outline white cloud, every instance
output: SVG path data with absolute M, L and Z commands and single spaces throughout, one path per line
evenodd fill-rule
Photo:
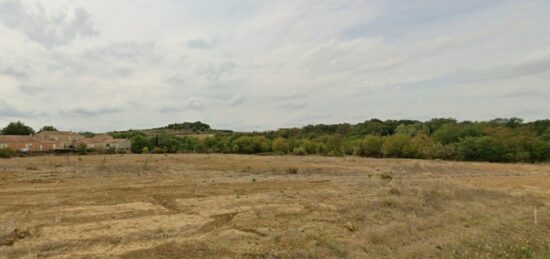
M 240 130 L 273 128 L 311 123 L 356 122 L 374 117 L 426 119 L 435 116 L 454 116 L 460 119 L 486 119 L 492 116 L 506 117 L 520 113 L 512 108 L 522 105 L 522 116 L 530 120 L 550 115 L 550 108 L 544 104 L 549 80 L 550 31 L 548 15 L 550 4 L 544 0 L 524 1 L 431 1 L 403 3 L 395 0 L 298 1 L 136 1 L 0 0 L 0 98 L 0 125 L 20 117 L 37 127 L 52 123 L 60 128 L 80 130 L 107 130 L 159 126 L 173 122 L 201 120 L 222 127 Z M 505 105 L 504 99 L 513 101 L 515 105 Z
M 0 4 L 0 22 L 6 26 L 20 31 L 30 39 L 46 47 L 53 47 L 68 44 L 77 38 L 82 37 L 89 37 L 97 34 L 92 25 L 90 19 L 90 15 L 84 8 L 77 8 L 68 12 L 54 13 L 48 13 L 42 4 L 37 4 L 33 6 L 26 5 L 18 0 L 9 0 Z

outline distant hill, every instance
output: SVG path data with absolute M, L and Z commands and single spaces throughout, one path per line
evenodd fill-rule
M 161 135 L 183 136 L 198 137 L 200 138 L 204 137 L 213 136 L 216 134 L 230 134 L 234 132 L 230 130 L 222 130 L 212 129 L 210 125 L 199 121 L 196 122 L 192 122 L 174 123 L 163 127 L 148 129 L 131 130 L 107 132 L 108 134 L 118 138 L 128 138 L 132 137 L 136 135 L 144 135 L 148 136 Z

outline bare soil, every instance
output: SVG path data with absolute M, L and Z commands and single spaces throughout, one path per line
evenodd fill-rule
M 35 257 L 70 258 L 86 257 L 157 258 L 421 258 L 459 257 L 550 258 L 550 165 L 470 163 L 435 161 L 320 157 L 177 154 L 165 155 L 49 156 L 0 160 L 0 258 Z

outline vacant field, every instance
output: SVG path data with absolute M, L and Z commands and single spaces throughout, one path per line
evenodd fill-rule
M 467 163 L 434 161 L 314 157 L 215 155 L 110 155 L 106 156 L 54 156 L 0 160 L 0 257 L 50 257 L 201 258 L 205 257 L 272 258 L 345 258 L 388 257 L 393 258 L 428 257 L 533 257 L 550 258 L 550 165 Z

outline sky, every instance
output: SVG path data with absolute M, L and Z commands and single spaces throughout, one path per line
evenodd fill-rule
M 184 121 L 202 121 L 217 129 L 262 130 L 322 123 L 361 122 L 372 118 L 427 120 L 434 117 L 452 117 L 461 120 L 484 120 L 500 117 L 519 117 L 529 120 L 550 118 L 550 0 L 423 0 L 413 1 L 391 0 L 209 0 L 156 1 L 136 0 L 50 0 L 44 1 L 0 0 L 0 127 L 18 119 L 37 129 L 45 125 L 55 125 L 59 130 L 102 131 L 151 128 Z

